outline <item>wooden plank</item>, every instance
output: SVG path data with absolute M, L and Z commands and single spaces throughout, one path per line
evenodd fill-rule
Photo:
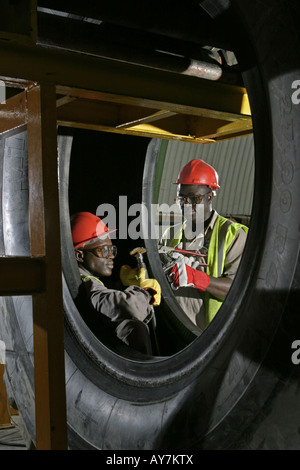
M 0 364 L 0 427 L 7 426 L 11 425 L 10 424 L 10 416 L 8 410 L 8 400 L 6 391 L 3 379 L 5 368 L 4 364 Z
M 13 130 L 19 130 L 26 125 L 27 119 L 26 93 L 25 91 L 24 91 L 7 99 L 4 104 L 0 104 L 0 134 Z
M 64 351 L 64 335 L 61 266 L 60 231 L 58 187 L 57 154 L 56 113 L 56 99 L 55 86 L 41 84 L 28 91 L 28 148 L 29 204 L 31 251 L 32 256 L 39 256 L 44 255 L 46 260 L 45 281 L 46 288 L 44 292 L 33 296 L 34 367 L 35 387 L 36 433 L 36 449 L 41 450 L 67 449 L 66 401 L 65 386 Z
M 141 106 L 145 99 L 162 103 L 158 109 L 164 109 L 176 112 L 175 108 L 169 109 L 168 104 L 198 108 L 210 112 L 223 113 L 229 115 L 251 115 L 247 94 L 244 87 L 226 84 L 220 82 L 201 79 L 180 74 L 170 73 L 146 67 L 119 62 L 112 59 L 106 59 L 33 45 L 9 43 L 0 41 L 0 50 L 1 76 L 26 80 L 41 83 L 46 82 L 67 87 L 87 90 L 114 95 L 129 96 L 139 100 Z
M 22 0 L 22 2 L 19 1 L 1 0 L 1 13 L 0 22 L 1 38 L 6 31 L 9 34 L 15 35 L 21 41 L 27 38 L 30 38 L 32 34 L 33 22 L 32 14 L 36 11 L 36 0 Z
M 45 258 L 21 257 L 0 257 L 0 295 L 27 295 L 44 291 L 45 289 Z

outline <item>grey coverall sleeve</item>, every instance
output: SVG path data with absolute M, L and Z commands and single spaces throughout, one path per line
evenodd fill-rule
M 105 316 L 113 322 L 119 323 L 124 320 L 134 318 L 144 322 L 152 315 L 152 310 L 150 305 L 151 297 L 149 293 L 145 290 L 136 286 L 127 287 L 124 291 L 109 289 L 100 283 L 95 279 L 87 279 L 84 283 L 85 288 L 90 305 L 98 312 Z

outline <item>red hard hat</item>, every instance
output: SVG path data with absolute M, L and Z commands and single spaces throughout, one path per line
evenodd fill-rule
M 212 189 L 220 189 L 218 182 L 218 175 L 215 169 L 210 165 L 199 159 L 194 159 L 184 166 L 180 172 L 177 179 L 176 184 L 180 184 L 203 185 L 208 186 Z
M 88 212 L 80 212 L 71 216 L 71 227 L 74 249 L 85 246 L 88 242 L 95 241 L 104 235 L 107 235 L 117 230 L 118 229 L 109 230 L 108 228 L 100 218 L 93 214 Z

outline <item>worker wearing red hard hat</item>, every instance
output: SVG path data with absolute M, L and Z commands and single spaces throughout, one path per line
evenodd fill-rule
M 160 304 L 160 287 L 156 280 L 143 278 L 143 273 L 139 273 L 139 278 L 135 281 L 135 285 L 131 285 L 124 290 L 109 289 L 104 284 L 103 280 L 111 275 L 114 267 L 114 259 L 117 254 L 117 248 L 113 245 L 109 235 L 117 229 L 110 230 L 99 217 L 88 212 L 78 212 L 71 217 L 71 230 L 75 255 L 89 304 L 99 315 L 103 322 L 113 333 L 117 338 L 132 348 L 146 354 L 152 354 L 151 341 L 147 324 L 153 315 L 153 307 Z
M 187 223 L 181 225 L 172 239 L 168 239 L 168 231 L 164 234 L 163 241 L 165 254 L 170 246 L 169 256 L 173 261 L 173 265 L 167 275 L 179 303 L 191 320 L 203 330 L 210 323 L 218 311 L 229 290 L 238 268 L 245 245 L 248 228 L 244 225 L 228 220 L 217 213 L 212 207 L 212 202 L 217 190 L 220 189 L 219 178 L 216 170 L 210 165 L 200 159 L 193 159 L 182 168 L 176 181 L 177 187 L 177 202 L 183 211 L 185 207 L 190 223 L 189 228 L 193 227 L 192 236 L 188 236 Z M 184 254 L 174 251 L 174 247 L 194 252 L 194 255 Z M 202 223 L 197 227 L 196 222 L 200 212 L 202 216 Z
M 201 160 L 194 159 L 184 166 L 180 172 L 177 179 L 176 184 L 195 185 L 199 185 L 206 186 L 212 189 L 220 189 L 219 182 L 219 178 L 217 173 L 215 169 L 210 165 Z

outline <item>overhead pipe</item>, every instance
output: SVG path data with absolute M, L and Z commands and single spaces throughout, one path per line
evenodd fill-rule
M 38 45 L 46 47 L 55 48 L 92 55 L 107 59 L 121 61 L 135 65 L 148 67 L 161 70 L 200 78 L 210 80 L 219 80 L 222 75 L 222 69 L 218 64 L 186 57 L 180 54 L 162 50 L 156 50 L 140 47 L 134 47 L 129 43 L 116 41 L 109 32 L 101 30 L 101 26 L 81 21 L 75 21 L 70 18 L 50 15 L 40 12 L 38 16 Z M 203 52 L 199 50 L 199 56 Z
M 222 74 L 222 68 L 216 64 L 212 64 L 200 61 L 192 60 L 190 60 L 190 64 L 184 72 L 181 72 L 185 75 L 187 75 L 205 79 L 212 80 L 218 80 L 221 78 Z

